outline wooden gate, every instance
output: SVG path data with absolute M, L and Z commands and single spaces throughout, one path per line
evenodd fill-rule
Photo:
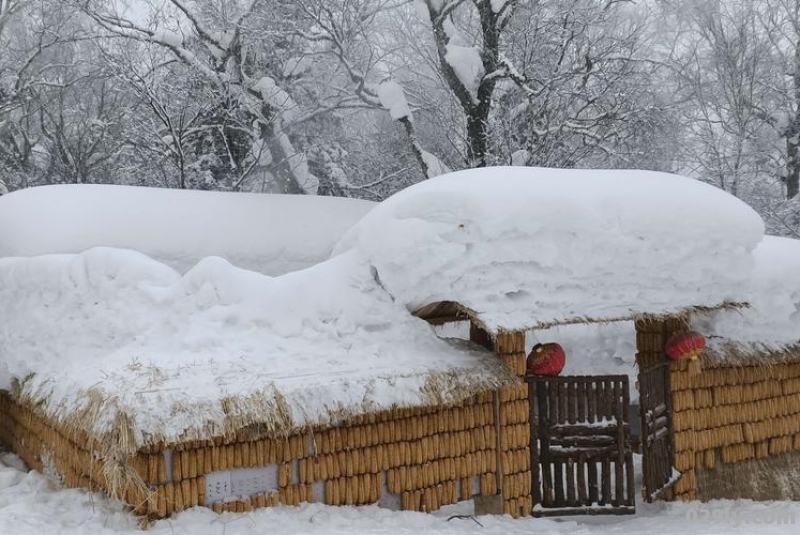
M 641 442 L 642 446 L 643 496 L 647 502 L 652 502 L 674 483 L 674 446 L 670 430 L 672 414 L 670 387 L 670 362 L 666 362 L 641 369 L 639 375 L 640 413 L 642 425 L 642 433 Z
M 527 377 L 531 412 L 531 452 L 533 511 L 534 516 L 581 514 L 631 514 L 635 512 L 634 472 L 630 442 L 628 377 L 623 375 L 603 376 Z

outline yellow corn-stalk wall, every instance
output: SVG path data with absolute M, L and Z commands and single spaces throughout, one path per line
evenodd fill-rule
M 324 501 L 331 505 L 353 505 L 374 503 L 380 498 L 384 484 L 389 493 L 400 495 L 403 510 L 429 511 L 478 495 L 498 494 L 498 461 L 501 465 L 500 483 L 505 502 L 505 512 L 516 517 L 531 513 L 528 385 L 520 383 L 477 395 L 460 406 L 395 410 L 353 418 L 334 428 L 312 429 L 283 439 L 250 439 L 243 435 L 238 441 L 211 440 L 165 445 L 140 451 L 126 462 L 141 478 L 147 487 L 132 485 L 123 491 L 124 500 L 137 512 L 157 519 L 196 505 L 208 505 L 216 511 L 248 511 L 254 508 L 280 504 L 293 505 L 312 500 L 312 484 L 324 481 Z M 32 469 L 57 473 L 67 486 L 109 490 L 100 469 L 102 464 L 94 454 L 88 437 L 71 435 L 69 430 L 59 428 L 4 394 L 0 395 L 0 440 L 20 455 Z M 242 501 L 205 504 L 206 474 L 234 469 L 278 465 L 278 490 L 249 497 Z M 499 335 L 496 341 L 496 353 L 516 371 L 525 373 L 524 333 Z M 165 456 L 166 449 L 170 451 L 171 463 Z M 472 488 L 476 475 L 479 488 Z
M 695 500 L 698 490 L 697 469 L 713 470 L 719 463 L 735 463 L 751 459 L 760 459 L 800 449 L 800 363 L 785 363 L 743 366 L 739 365 L 705 367 L 698 373 L 692 373 L 686 360 L 671 364 L 671 383 L 675 453 L 675 467 L 683 474 L 673 487 L 672 497 L 684 500 Z M 663 348 L 669 335 L 687 330 L 686 321 L 678 319 L 663 321 L 637 322 L 637 361 L 641 367 L 664 359 Z
M 530 410 L 528 400 L 528 385 L 521 378 L 526 374 L 526 341 L 524 332 L 499 333 L 496 338 L 494 350 L 498 356 L 514 374 L 520 377 L 520 383 L 501 389 L 499 397 L 499 424 L 501 428 L 500 443 L 500 456 L 502 479 L 502 491 L 505 501 L 505 513 L 514 517 L 531 515 L 532 509 L 530 451 Z
M 51 421 L 42 418 L 28 407 L 19 405 L 12 400 L 7 392 L 0 390 L 0 441 L 19 456 L 30 468 L 43 473 L 58 475 L 66 486 L 109 490 L 100 464 L 96 463 L 90 447 L 90 439 L 88 435 L 62 427 Z
M 683 488 L 675 490 L 694 494 L 697 489 L 695 469 L 713 469 L 717 463 L 734 463 L 750 459 L 760 459 L 800 449 L 800 363 L 785 363 L 766 366 L 737 366 L 708 368 L 695 375 L 688 373 L 685 363 L 675 363 L 671 373 L 673 400 L 673 422 L 677 469 L 684 472 L 687 480 Z

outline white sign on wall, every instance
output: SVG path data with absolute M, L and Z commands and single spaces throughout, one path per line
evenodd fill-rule
M 253 496 L 260 493 L 277 491 L 279 487 L 278 482 L 278 465 L 271 465 L 261 468 L 247 468 L 214 472 L 207 474 L 205 479 L 206 483 L 205 505 L 210 505 L 217 502 L 233 500 Z

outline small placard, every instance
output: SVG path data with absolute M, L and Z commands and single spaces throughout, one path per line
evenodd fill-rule
M 231 496 L 231 475 L 230 471 L 219 471 L 207 474 L 205 478 L 206 485 L 205 500 L 204 505 L 210 505 L 217 502 L 224 501 Z
M 234 500 L 253 496 L 259 493 L 277 491 L 279 487 L 278 482 L 278 465 L 270 465 L 262 468 L 247 468 L 214 472 L 206 475 L 206 484 L 205 505 L 210 505 L 217 502 Z
M 278 465 L 271 465 L 261 468 L 250 468 L 231 470 L 231 492 L 234 497 L 249 497 L 263 492 L 276 491 L 279 489 L 278 480 Z

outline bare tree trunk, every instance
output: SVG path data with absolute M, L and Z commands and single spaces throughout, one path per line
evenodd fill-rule
M 430 170 L 427 162 L 424 157 L 422 148 L 419 142 L 413 122 L 410 117 L 406 116 L 400 119 L 400 121 L 403 125 L 413 153 L 422 173 L 426 178 L 430 178 Z
M 489 142 L 488 135 L 488 120 L 491 109 L 493 95 L 496 85 L 496 77 L 485 77 L 481 82 L 477 91 L 477 104 L 467 109 L 467 130 L 470 143 L 469 158 L 473 167 L 483 167 L 488 165 L 487 154 Z M 500 38 L 503 24 L 500 15 L 493 10 L 491 2 L 475 3 L 480 15 L 483 45 L 481 57 L 484 68 L 484 72 L 488 75 L 496 71 L 499 63 Z M 505 9 L 511 9 L 508 5 Z
M 797 138 L 798 134 L 796 127 L 793 131 L 795 132 L 791 137 L 787 137 L 786 143 L 787 149 L 787 160 L 786 191 L 787 199 L 791 200 L 800 193 L 800 145 Z M 800 116 L 796 120 L 800 121 Z
M 473 167 L 484 167 L 488 165 L 487 156 L 489 143 L 488 132 L 488 120 L 491 109 L 493 95 L 497 78 L 484 76 L 478 86 L 476 95 L 471 94 L 447 59 L 447 49 L 450 39 L 444 27 L 450 16 L 447 5 L 438 10 L 434 3 L 428 2 L 427 4 L 434 35 L 442 75 L 449 88 L 461 106 L 466 116 L 467 152 L 468 166 Z M 490 1 L 481 2 L 473 1 L 480 17 L 482 42 L 479 50 L 484 73 L 488 75 L 495 72 L 498 68 L 500 39 L 504 25 L 503 19 L 505 15 L 494 11 Z M 517 2 L 511 0 L 503 11 L 512 9 Z
M 787 164 L 786 184 L 787 188 L 787 199 L 793 199 L 800 191 L 800 43 L 796 43 L 795 46 L 793 82 L 795 111 L 791 124 L 786 134 Z
M 292 166 L 292 154 L 287 153 L 285 145 L 282 141 L 286 134 L 275 127 L 275 120 L 259 120 L 260 135 L 270 153 L 272 161 L 270 171 L 275 178 L 275 184 L 272 193 L 299 194 L 306 193 L 299 182 Z M 264 105 L 263 113 L 265 118 L 269 118 L 271 109 L 268 105 Z
M 467 117 L 468 157 L 470 167 L 483 167 L 487 166 L 488 134 L 487 129 L 487 114 L 482 113 L 478 107 L 469 110 Z

